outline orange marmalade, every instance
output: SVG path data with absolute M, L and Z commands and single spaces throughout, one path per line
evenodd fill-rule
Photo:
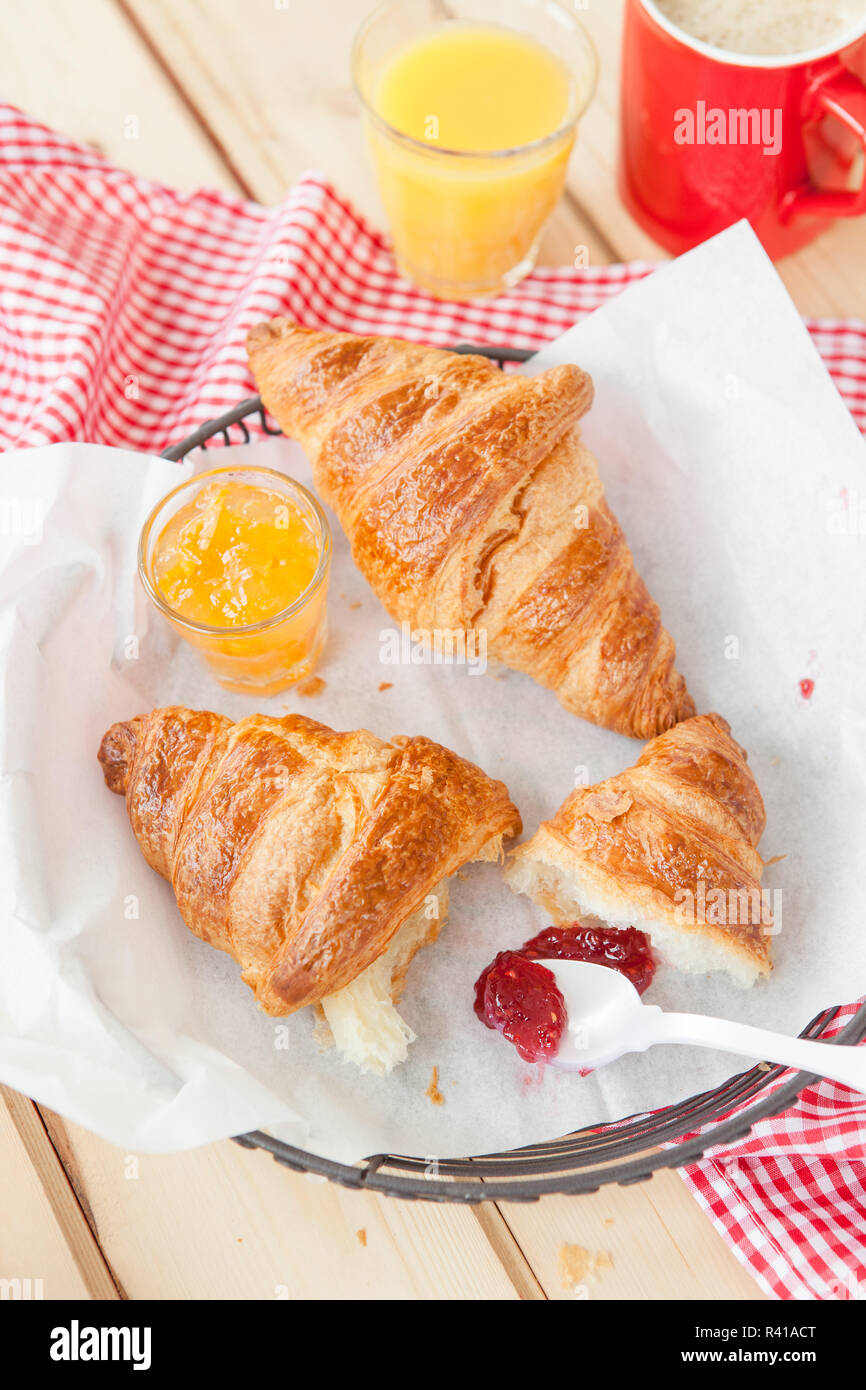
M 311 674 L 325 640 L 325 604 L 330 546 L 326 519 L 312 496 L 290 479 L 272 470 L 232 468 L 216 470 L 193 478 L 165 498 L 146 523 L 142 536 L 140 561 L 143 581 L 152 599 L 185 639 L 201 650 L 217 678 L 230 689 L 271 694 Z

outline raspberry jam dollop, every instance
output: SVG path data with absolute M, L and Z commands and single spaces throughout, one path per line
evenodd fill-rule
M 634 928 L 620 929 L 593 927 L 578 923 L 568 926 L 553 926 L 537 934 L 517 950 L 500 952 L 476 981 L 474 1012 L 488 1027 L 500 1031 L 527 1062 L 546 1062 L 556 1055 L 567 1023 L 566 1006 L 552 973 L 539 963 L 539 959 L 568 959 L 588 962 L 620 970 L 641 994 L 650 986 L 657 964 L 647 935 Z
M 610 967 L 618 970 L 627 977 L 640 994 L 644 993 L 654 978 L 657 963 L 652 951 L 648 936 L 635 928 L 620 929 L 585 926 L 578 923 L 570 926 L 551 927 L 539 933 L 521 948 L 520 954 L 527 957 L 577 960 Z
M 505 951 L 499 953 L 478 979 L 475 988 L 475 1012 L 488 1027 L 499 1030 L 515 1047 L 522 1058 L 532 1063 L 550 1060 L 558 1050 L 566 1023 L 565 1003 L 552 972 L 518 952 Z

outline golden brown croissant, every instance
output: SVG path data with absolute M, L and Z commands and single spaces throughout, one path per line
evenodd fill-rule
M 171 882 L 184 923 L 199 937 L 235 958 L 264 1012 L 281 1016 L 311 1004 L 321 1004 L 339 1045 L 359 1063 L 382 1071 L 401 1058 L 412 1035 L 392 1008 L 414 951 L 437 935 L 447 902 L 445 879 L 469 860 L 498 858 L 503 837 L 518 833 L 522 824 L 505 786 L 447 749 L 421 736 L 384 742 L 366 730 L 340 733 L 299 714 L 273 719 L 258 714 L 235 723 L 211 712 L 168 706 L 114 725 L 105 735 L 98 754 L 108 788 L 125 796 L 130 821 L 147 863 Z
M 756 847 L 765 826 L 764 805 L 742 749 L 730 736 L 729 726 L 721 716 L 712 714 L 689 719 L 649 743 L 633 767 L 596 785 L 572 791 L 551 820 L 515 851 L 505 875 L 514 891 L 527 893 L 561 924 L 590 913 L 615 926 L 640 925 L 670 964 L 694 973 L 724 968 L 743 986 L 770 972 L 773 918 L 760 886 L 763 863 Z
M 675 647 L 636 569 L 625 538 L 606 501 L 594 458 L 580 441 L 579 420 L 592 403 L 592 380 L 575 366 L 559 366 L 534 377 L 506 376 L 484 357 L 456 354 L 393 340 L 305 330 L 280 317 L 251 330 L 247 343 L 251 367 L 265 404 L 285 433 L 299 441 L 312 461 L 317 489 L 336 511 L 350 539 L 353 557 L 391 616 L 418 629 L 485 633 L 488 654 L 553 689 L 569 711 L 625 734 L 648 738 L 694 713 L 695 707 L 675 666 Z

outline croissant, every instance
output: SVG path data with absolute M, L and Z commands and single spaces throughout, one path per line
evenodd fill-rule
M 282 1016 L 312 1004 L 320 1007 L 323 1034 L 363 1068 L 384 1071 L 403 1058 L 413 1035 L 394 1008 L 412 955 L 437 935 L 447 908 L 447 878 L 469 860 L 499 858 L 503 837 L 519 833 L 522 824 L 505 786 L 446 748 L 420 736 L 383 741 L 367 731 L 337 732 L 300 714 L 273 719 L 258 714 L 235 723 L 211 712 L 169 706 L 113 725 L 103 737 L 98 756 L 108 788 L 125 797 L 130 822 L 147 863 L 171 883 L 184 922 L 198 937 L 235 958 L 264 1012 Z
M 728 723 L 716 713 L 689 719 L 650 742 L 632 768 L 593 786 L 573 790 L 550 820 L 514 852 L 505 873 L 512 890 L 530 895 L 560 924 L 590 914 L 616 927 L 638 923 L 666 961 L 687 972 L 726 970 L 739 985 L 748 986 L 771 970 L 770 936 L 774 918 L 760 886 L 763 862 L 756 848 L 765 824 L 765 807 L 742 748 L 731 738 Z
M 591 378 L 574 365 L 559 366 L 532 377 L 505 375 L 486 358 L 427 348 L 396 340 L 311 331 L 279 318 L 251 329 L 247 342 L 251 367 L 265 405 L 286 433 L 300 442 L 312 462 L 317 489 L 336 512 L 350 540 L 354 559 L 391 616 L 422 630 L 478 632 L 489 656 L 533 677 L 556 693 L 568 711 L 635 738 L 656 735 L 695 712 L 657 607 L 636 571 L 630 549 L 607 503 L 594 458 L 581 442 L 579 421 L 592 402 Z

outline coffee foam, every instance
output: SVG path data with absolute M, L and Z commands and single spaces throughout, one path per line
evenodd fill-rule
M 733 53 L 765 56 L 795 54 L 822 47 L 845 38 L 861 22 L 866 23 L 866 3 L 862 0 L 721 0 L 656 0 L 659 9 L 672 23 L 699 40 Z

